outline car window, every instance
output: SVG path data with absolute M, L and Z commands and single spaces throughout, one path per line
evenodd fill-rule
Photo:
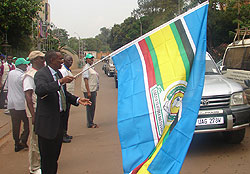
M 113 63 L 113 60 L 111 59 L 108 61 L 111 63 Z
M 245 53 L 242 63 L 242 70 L 245 70 L 250 71 L 250 47 L 247 47 Z
M 206 70 L 205 75 L 219 75 L 220 74 L 218 68 L 216 64 L 208 54 L 206 57 Z
M 113 65 L 113 60 L 111 59 L 109 59 L 109 64 Z
M 225 58 L 224 64 L 226 68 L 233 69 L 241 69 L 242 67 L 243 58 L 245 53 L 246 48 L 242 47 L 238 47 L 236 48 L 229 48 L 226 53 Z

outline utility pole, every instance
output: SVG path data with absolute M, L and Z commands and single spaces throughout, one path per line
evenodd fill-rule
M 144 35 L 143 34 L 142 28 L 143 30 L 143 28 L 141 20 L 141 16 L 138 14 L 136 13 L 132 16 L 134 16 L 134 18 L 139 20 L 140 26 L 140 36 Z
M 178 15 L 180 15 L 180 0 L 178 0 Z
M 240 26 L 239 22 L 240 18 L 240 7 L 239 0 L 237 2 L 238 14 L 237 19 L 238 17 L 237 26 L 237 32 L 240 32 Z M 238 34 L 238 40 L 240 40 L 240 34 Z
M 80 59 L 80 52 L 81 46 L 80 41 L 80 37 L 78 33 L 74 32 L 78 37 L 79 39 L 79 61 Z

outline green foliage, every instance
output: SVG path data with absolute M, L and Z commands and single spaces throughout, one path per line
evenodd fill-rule
M 37 17 L 37 11 L 39 11 L 41 6 L 41 2 L 38 0 L 14 0 L 16 1 L 10 0 L 1 0 L 0 5 L 0 43 L 1 43 L 5 40 L 5 36 L 7 33 L 8 38 L 8 42 L 12 47 L 12 52 L 18 54 L 23 54 L 28 51 L 32 45 L 31 43 L 32 43 L 30 36 L 32 32 L 32 23 L 33 19 Z M 22 52 L 21 52 L 17 50 L 22 50 Z
M 208 50 L 211 54 L 216 53 L 215 55 L 214 55 L 216 59 L 221 59 L 225 48 L 221 49 L 222 45 L 228 44 L 232 42 L 235 34 L 235 30 L 237 29 L 239 22 L 239 28 L 250 26 L 250 4 L 246 4 L 247 1 L 241 0 L 210 0 L 208 15 L 207 36 L 207 42 Z
M 76 52 L 80 51 L 79 50 L 79 39 L 75 38 L 77 37 L 72 37 L 70 38 L 69 38 L 68 42 L 68 46 L 74 50 Z
M 112 50 L 116 50 L 124 45 L 140 36 L 140 25 L 142 25 L 143 35 L 149 31 L 174 18 L 179 14 L 184 12 L 207 0 L 138 0 L 138 9 L 135 9 L 132 13 L 133 18 L 130 17 L 124 20 L 123 24 L 116 24 L 112 27 L 109 42 L 110 46 Z M 209 3 L 208 19 L 207 32 L 207 42 L 208 50 L 212 52 L 217 52 L 217 56 L 222 54 L 225 44 L 232 42 L 238 23 L 240 28 L 250 26 L 250 7 L 249 0 L 210 0 Z
M 102 51 L 107 52 L 105 51 L 110 51 L 110 46 L 109 48 L 108 40 L 110 36 L 111 32 L 110 29 L 109 29 L 105 27 L 104 27 L 100 29 L 101 33 L 94 38 L 100 41 L 98 41 L 97 42 L 101 41 L 99 42 L 101 42 L 98 48 L 97 47 L 97 51 Z
M 182 9 L 186 1 L 184 0 L 178 0 L 180 1 L 172 0 L 138 0 L 138 6 L 139 8 L 134 10 L 131 15 L 134 17 L 129 17 L 121 24 L 116 24 L 112 27 L 109 41 L 110 47 L 113 51 L 128 43 L 139 37 L 141 34 L 141 27 L 142 29 L 142 34 L 144 34 L 159 26 L 164 23 L 178 15 L 179 9 Z M 180 2 L 179 4 L 177 3 Z
M 59 39 L 61 45 L 59 46 L 64 46 L 68 44 L 68 35 L 69 37 L 68 31 L 64 30 L 66 29 L 58 28 L 56 28 L 52 30 L 52 34 L 54 37 L 55 38 Z
M 85 50 L 96 51 L 98 50 L 99 46 L 99 44 L 102 42 L 100 40 L 93 38 L 86 38 L 88 39 L 83 39 L 83 40 L 85 44 Z
M 110 30 L 105 27 L 104 27 L 99 30 L 102 32 L 93 38 L 80 39 L 80 48 L 81 52 L 85 50 L 97 51 L 98 52 L 102 51 L 107 52 L 105 51 L 110 51 L 110 46 L 109 48 L 108 40 L 110 36 Z M 73 49 L 74 51 L 78 53 L 79 51 L 79 39 L 75 37 L 71 37 L 68 41 L 67 45 Z
M 153 16 L 144 16 L 139 19 L 133 18 L 135 17 L 130 17 L 124 20 L 125 21 L 121 24 L 116 24 L 112 27 L 111 32 L 110 38 L 109 38 L 108 42 L 110 45 L 111 50 L 115 50 L 132 41 L 141 36 L 141 27 L 142 29 L 142 34 L 144 34 L 150 31 L 155 28 L 155 26 L 153 22 L 152 24 L 153 18 L 154 20 Z

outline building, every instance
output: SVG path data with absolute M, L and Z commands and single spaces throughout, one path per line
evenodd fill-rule
M 42 0 L 43 2 L 42 1 L 43 4 L 42 9 L 39 13 L 39 15 L 40 19 L 44 22 L 46 22 L 50 23 L 51 22 L 50 17 L 50 3 L 49 5 L 48 0 Z

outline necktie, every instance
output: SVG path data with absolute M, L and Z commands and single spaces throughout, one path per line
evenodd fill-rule
M 62 88 L 62 86 L 60 86 L 60 90 L 59 91 L 61 98 L 61 104 L 63 111 L 66 111 L 66 97 L 64 92 Z M 57 73 L 56 74 L 56 79 L 59 80 L 60 79 Z

